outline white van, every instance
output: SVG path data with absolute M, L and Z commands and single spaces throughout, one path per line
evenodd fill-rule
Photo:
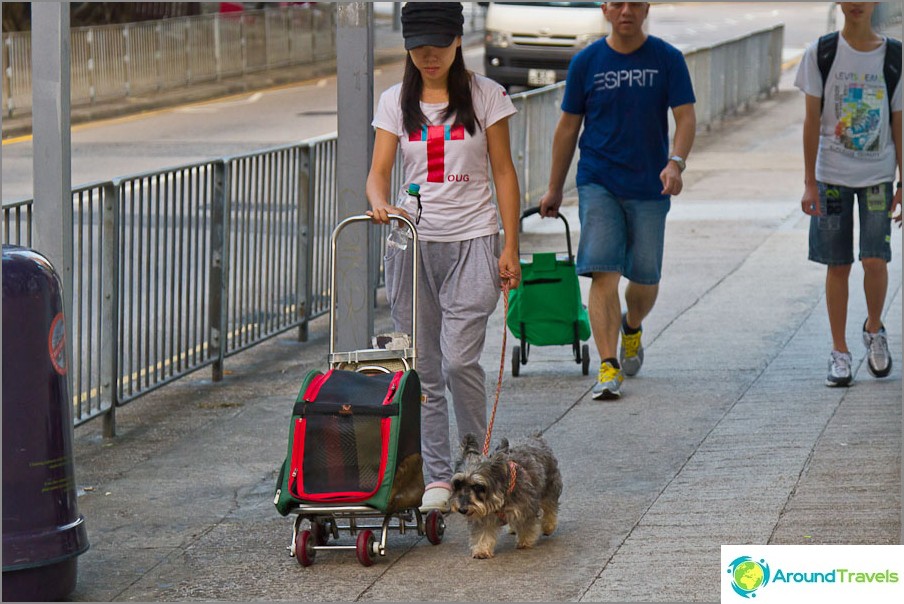
M 564 80 L 571 59 L 576 53 L 608 33 L 608 24 L 604 17 L 600 2 L 488 2 L 485 24 L 485 75 L 504 85 L 542 86 Z

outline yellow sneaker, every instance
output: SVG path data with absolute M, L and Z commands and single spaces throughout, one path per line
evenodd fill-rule
M 626 334 L 624 330 L 625 320 L 623 314 L 621 333 L 621 347 L 619 355 L 619 361 L 625 375 L 632 377 L 636 375 L 640 370 L 643 364 L 644 350 L 641 341 L 642 333 L 642 329 L 631 335 Z
M 598 381 L 591 391 L 592 398 L 598 400 L 613 400 L 621 397 L 620 387 L 624 379 L 622 370 L 615 367 L 608 361 L 601 363 L 598 376 Z

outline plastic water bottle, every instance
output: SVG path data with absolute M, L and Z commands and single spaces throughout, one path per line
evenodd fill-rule
M 411 233 L 407 225 L 398 221 L 394 220 L 391 223 L 390 232 L 387 241 L 387 248 L 397 248 L 403 250 L 407 249 L 408 242 L 412 237 Z M 405 191 L 400 192 L 396 205 L 397 207 L 401 207 L 406 201 L 408 197 L 414 197 L 419 207 L 420 201 L 419 184 L 411 183 Z

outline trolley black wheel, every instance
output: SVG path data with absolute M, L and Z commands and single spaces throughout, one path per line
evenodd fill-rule
M 582 374 L 585 376 L 589 374 L 590 361 L 589 348 L 589 344 L 584 344 L 582 347 Z
M 314 545 L 321 546 L 327 545 L 330 535 L 329 530 L 325 522 L 317 521 L 312 521 L 311 526 L 311 531 L 314 541 Z
M 310 530 L 304 530 L 296 534 L 295 549 L 295 556 L 298 563 L 303 567 L 307 567 L 313 564 L 316 553 L 314 546 L 314 537 Z
M 445 523 L 441 512 L 437 510 L 432 510 L 427 515 L 425 523 L 425 530 L 428 541 L 434 545 L 439 545 L 442 541 L 445 529 Z
M 373 554 L 374 552 L 375 536 L 371 530 L 367 529 L 359 533 L 356 542 L 356 556 L 359 562 L 363 566 L 368 567 L 374 564 Z
M 518 345 L 514 345 L 512 352 L 512 366 L 511 368 L 513 377 L 518 377 L 520 372 L 520 366 L 521 362 L 520 355 L 520 348 Z

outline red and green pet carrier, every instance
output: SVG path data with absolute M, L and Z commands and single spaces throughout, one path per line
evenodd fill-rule
M 276 501 L 277 510 L 284 516 L 299 504 L 361 504 L 389 514 L 420 504 L 424 489 L 420 448 L 420 382 L 415 371 L 371 375 L 350 371 L 334 369 L 326 373 L 311 371 L 305 379 L 294 406 L 289 429 L 288 450 L 280 475 Z

